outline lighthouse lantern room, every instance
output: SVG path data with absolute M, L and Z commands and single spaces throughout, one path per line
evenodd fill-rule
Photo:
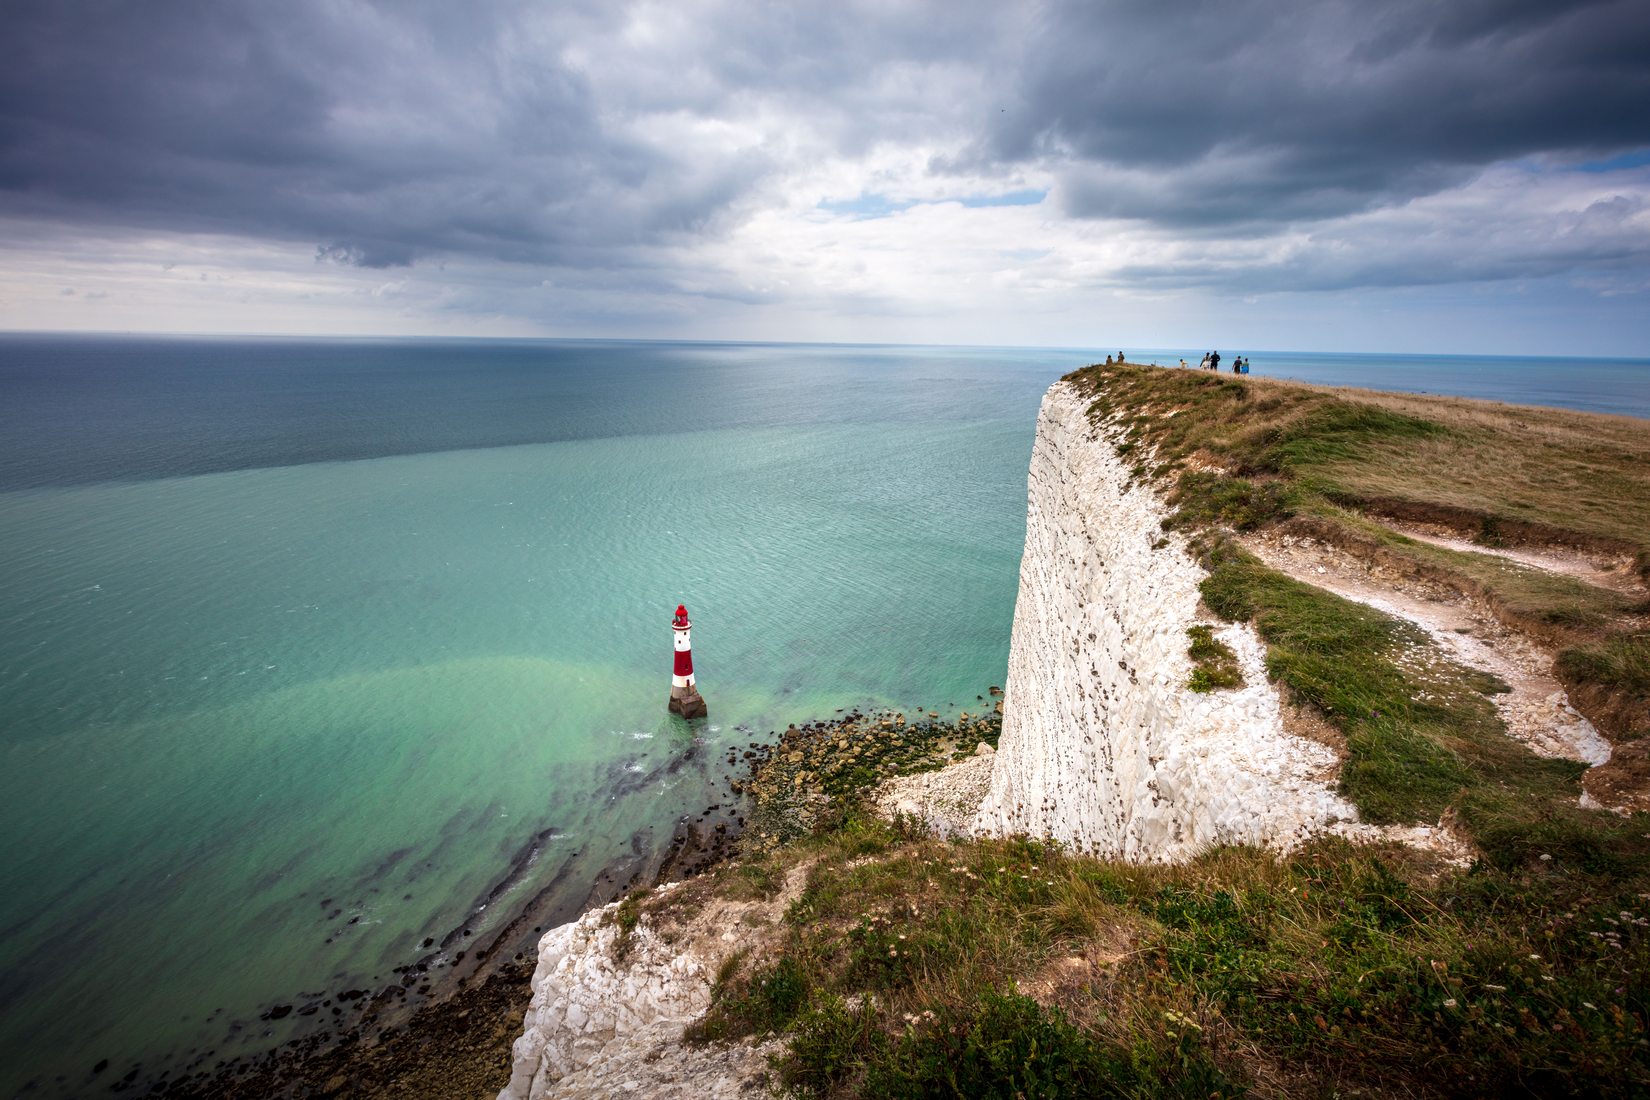
M 674 636 L 674 665 L 669 704 L 669 711 L 687 719 L 706 717 L 708 711 L 705 702 L 697 689 L 692 666 L 690 635 L 691 625 L 685 606 L 679 604 L 672 621 Z

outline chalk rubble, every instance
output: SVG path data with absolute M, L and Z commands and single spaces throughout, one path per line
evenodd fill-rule
M 621 930 L 612 919 L 617 903 L 593 910 L 577 920 L 551 930 L 542 937 L 523 1032 L 514 1042 L 512 1076 L 497 1100 L 537 1100 L 628 1095 L 701 1099 L 740 1096 L 767 1067 L 767 1048 L 748 1045 L 688 1047 L 681 1043 L 684 1028 L 708 1009 L 717 958 L 704 957 L 690 945 L 665 943 L 654 931 L 645 915 L 630 933 L 625 950 L 614 957 Z M 669 893 L 678 884 L 658 888 Z

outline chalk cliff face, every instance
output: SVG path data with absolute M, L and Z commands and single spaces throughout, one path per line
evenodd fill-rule
M 1064 381 L 1050 389 L 1041 408 L 1029 474 L 1027 530 L 1011 644 L 1002 736 L 988 795 L 973 825 L 981 833 L 1022 833 L 1052 838 L 1097 855 L 1139 860 L 1183 860 L 1215 842 L 1286 845 L 1308 833 L 1356 819 L 1356 811 L 1328 786 L 1336 761 L 1331 749 L 1285 733 L 1276 692 L 1265 677 L 1262 645 L 1247 625 L 1225 625 L 1214 635 L 1237 651 L 1247 686 L 1203 695 L 1189 690 L 1188 627 L 1198 622 L 1199 582 L 1204 574 L 1174 535 L 1166 540 L 1161 524 L 1166 508 L 1148 485 L 1134 483 L 1105 428 L 1090 426 L 1083 397 Z
M 1329 787 L 1337 762 L 1331 749 L 1286 733 L 1276 692 L 1265 677 L 1262 645 L 1247 625 L 1225 625 L 1215 633 L 1237 653 L 1247 686 L 1205 695 L 1190 691 L 1187 627 L 1198 622 L 1200 567 L 1161 525 L 1166 508 L 1145 484 L 1135 484 L 1104 429 L 1090 426 L 1083 397 L 1061 382 L 1044 397 L 1030 467 L 1027 524 L 999 750 L 892 790 L 890 808 L 923 814 L 955 831 L 1046 836 L 1098 855 L 1158 861 L 1188 858 L 1213 843 L 1285 845 L 1316 831 L 1371 832 Z M 769 903 L 716 900 L 669 936 L 660 936 L 645 918 L 622 953 L 612 905 L 544 935 L 523 1034 L 515 1043 L 512 1079 L 498 1100 L 526 1100 L 627 1094 L 709 1100 L 758 1088 L 767 1047 L 681 1047 L 682 1027 L 709 1007 L 712 976 L 727 954 L 771 934 L 803 886 L 804 865 Z M 967 818 L 986 783 L 990 791 L 971 822 Z

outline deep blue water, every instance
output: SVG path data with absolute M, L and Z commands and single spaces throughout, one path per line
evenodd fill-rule
M 1031 382 L 1047 382 L 1050 370 L 1082 366 L 1093 354 L 1059 351 L 541 341 L 237 340 L 0 336 L 0 489 L 143 479 L 465 449 L 723 429 L 794 429 L 848 422 L 897 424 L 915 417 L 972 421 Z
M 1220 350 L 1223 372 L 1238 354 L 1250 358 L 1253 375 L 1281 377 L 1328 385 L 1460 396 L 1525 405 L 1550 406 L 1650 418 L 1650 359 L 1465 356 L 1461 355 L 1398 355 L 1283 352 L 1224 348 L 1216 349 L 1156 349 L 1128 355 L 1172 366 L 1182 357 L 1194 368 L 1205 351 Z

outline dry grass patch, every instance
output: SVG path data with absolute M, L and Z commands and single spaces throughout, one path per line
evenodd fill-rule
M 1309 474 L 1325 489 L 1352 502 L 1388 505 L 1417 519 L 1440 519 L 1458 528 L 1505 539 L 1643 551 L 1650 546 L 1650 425 L 1643 419 L 1453 398 L 1328 387 L 1277 379 L 1224 377 L 1153 367 L 1089 367 L 1070 376 L 1164 452 L 1163 458 L 1217 467 L 1238 474 Z
M 1650 729 L 1650 592 L 1630 594 L 1486 555 L 1464 553 L 1410 538 L 1368 517 L 1378 515 L 1442 525 L 1487 544 L 1541 543 L 1634 557 L 1640 577 L 1650 584 L 1650 424 L 1642 420 L 1436 397 L 1329 388 L 1279 380 L 1225 377 L 1168 368 L 1097 365 L 1067 377 L 1092 399 L 1090 418 L 1122 429 L 1118 450 L 1140 475 L 1158 479 L 1176 510 L 1170 525 L 1194 531 L 1221 527 L 1249 532 L 1285 524 L 1405 575 L 1422 578 L 1485 600 L 1502 622 L 1546 645 L 1564 648 L 1556 669 L 1576 705 L 1605 735 L 1621 741 Z

